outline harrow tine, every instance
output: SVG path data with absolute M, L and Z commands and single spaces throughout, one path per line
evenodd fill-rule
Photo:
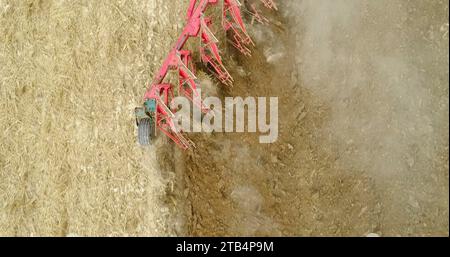
M 210 72 L 214 74 L 218 80 L 225 85 L 230 86 L 228 87 L 233 87 L 233 84 L 234 80 L 224 66 L 216 61 L 215 59 L 206 56 L 203 60 L 207 64 L 209 64 L 212 68 L 212 69 L 207 66 L 207 68 Z
M 166 127 L 159 127 L 159 129 L 182 149 L 185 150 L 189 149 L 191 147 L 195 147 L 195 146 L 192 141 L 184 136 L 180 133 L 178 132 L 174 132 L 174 131 L 170 129 L 166 129 Z
M 252 19 L 251 22 L 252 26 L 255 22 L 255 21 L 259 22 L 259 23 L 264 25 L 268 25 L 270 22 L 266 17 L 262 15 L 260 11 L 256 8 L 255 4 L 254 3 L 250 5 L 251 11 L 246 11 L 251 15 Z
M 278 8 L 276 2 L 275 4 L 275 0 L 260 0 L 266 8 L 278 11 Z
M 228 20 L 227 13 L 230 15 L 235 24 L 232 25 L 237 25 L 241 30 L 242 32 L 246 33 L 246 29 L 241 15 L 240 9 L 241 3 L 237 0 L 224 0 L 226 7 L 224 11 L 225 20 Z
M 219 41 L 212 32 L 209 28 L 209 27 L 204 18 L 203 16 L 201 19 L 201 32 L 202 30 L 201 37 L 201 43 L 208 47 L 218 62 L 222 63 L 222 58 L 221 58 L 217 44 Z
M 237 50 L 245 56 L 250 57 L 251 55 L 251 50 L 243 44 L 241 42 L 238 35 L 235 35 L 234 38 L 234 40 L 228 40 Z
M 201 23 L 201 27 L 202 35 L 201 42 L 200 51 L 202 62 L 208 66 L 208 63 L 212 68 L 212 70 L 207 67 L 211 73 L 212 73 L 224 84 L 231 87 L 232 85 L 233 79 L 230 74 L 224 66 L 217 46 L 218 40 L 214 35 L 209 28 L 207 23 L 202 16 Z
M 154 98 L 157 102 L 157 109 L 156 124 L 159 129 L 170 138 L 178 145 L 185 150 L 192 146 L 191 141 L 183 136 L 182 132 L 177 129 L 173 120 L 175 116 L 168 106 L 169 102 L 169 96 L 171 93 L 172 87 L 168 84 L 159 86 L 163 89 L 164 99 L 162 98 L 160 94 L 155 94 Z
M 247 45 L 251 45 L 256 46 L 252 40 L 247 31 L 241 15 L 240 8 L 241 5 L 238 0 L 224 0 L 223 19 L 223 26 L 226 32 L 232 30 L 234 42 L 232 42 L 232 45 L 243 54 L 246 56 L 251 56 L 251 52 L 249 48 L 241 44 Z
M 197 107 L 204 113 L 208 113 L 209 109 L 202 103 L 200 95 L 198 91 L 199 85 L 197 77 L 191 69 L 194 69 L 190 52 L 185 50 L 181 50 L 183 51 L 178 51 L 176 55 L 179 78 L 179 94 L 183 95 L 187 98 Z M 187 67 L 190 66 L 191 68 Z
M 157 103 L 160 105 L 157 107 L 161 107 L 164 110 L 165 114 L 168 118 L 175 118 L 175 116 L 170 109 L 166 103 L 162 98 L 161 100 L 161 96 L 157 95 L 156 96 Z

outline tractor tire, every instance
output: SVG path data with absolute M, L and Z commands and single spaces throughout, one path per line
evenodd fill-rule
M 144 118 L 146 119 L 141 119 L 138 124 L 138 140 L 140 145 L 143 146 L 147 146 L 151 144 L 152 137 L 154 136 L 154 131 L 153 124 L 154 124 L 152 120 L 148 118 Z

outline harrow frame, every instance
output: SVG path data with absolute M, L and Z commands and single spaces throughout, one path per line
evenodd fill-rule
M 167 56 L 158 72 L 145 92 L 143 106 L 135 109 L 136 121 L 138 125 L 141 121 L 150 119 L 155 125 L 152 135 L 156 134 L 157 129 L 167 136 L 181 148 L 185 150 L 196 145 L 185 136 L 182 131 L 178 131 L 174 122 L 174 111 L 170 107 L 171 100 L 173 99 L 175 86 L 164 81 L 170 71 L 175 71 L 178 75 L 178 94 L 187 98 L 204 113 L 208 113 L 209 109 L 199 102 L 199 82 L 195 75 L 196 71 L 192 58 L 192 52 L 183 48 L 191 37 L 200 38 L 199 52 L 201 61 L 214 76 L 224 85 L 232 88 L 234 80 L 224 65 L 219 51 L 217 39 L 211 30 L 212 18 L 205 16 L 205 12 L 208 7 L 222 3 L 221 13 L 222 17 L 221 26 L 231 36 L 230 42 L 239 52 L 246 56 L 251 56 L 250 47 L 255 45 L 247 31 L 241 12 L 241 3 L 237 0 L 190 0 L 186 18 L 187 22 L 181 34 Z M 257 11 L 255 5 L 252 5 L 252 12 L 247 12 L 252 15 L 252 24 L 255 19 L 263 24 L 269 21 Z M 277 9 L 274 0 L 259 0 L 264 6 L 270 9 Z

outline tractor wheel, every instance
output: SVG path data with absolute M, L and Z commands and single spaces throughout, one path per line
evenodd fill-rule
M 152 120 L 148 118 L 143 118 L 145 119 L 141 119 L 138 124 L 138 140 L 140 145 L 145 146 L 150 145 L 152 138 L 154 135 L 154 127 L 153 129 L 154 124 Z

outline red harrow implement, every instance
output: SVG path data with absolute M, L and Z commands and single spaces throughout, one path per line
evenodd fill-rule
M 246 56 L 251 56 L 250 46 L 255 46 L 246 29 L 241 12 L 241 3 L 237 0 L 190 0 L 187 16 L 187 23 L 175 45 L 171 50 L 145 94 L 143 107 L 139 107 L 135 110 L 139 141 L 140 145 L 148 145 L 158 129 L 166 135 L 180 147 L 185 150 L 193 146 L 192 142 L 184 136 L 182 132 L 178 131 L 174 122 L 174 110 L 170 108 L 170 103 L 174 96 L 174 91 L 191 100 L 194 105 L 205 113 L 210 110 L 196 99 L 201 99 L 199 95 L 199 83 L 195 75 L 195 69 L 192 57 L 192 52 L 184 48 L 188 39 L 195 37 L 200 39 L 200 56 L 202 62 L 210 72 L 224 85 L 232 87 L 234 80 L 223 64 L 218 45 L 218 41 L 211 30 L 212 18 L 205 15 L 206 8 L 221 5 L 222 27 L 229 35 L 231 44 L 241 53 Z M 257 9 L 255 2 L 247 12 L 252 16 L 252 24 L 256 21 L 267 25 L 268 21 Z M 178 86 L 165 82 L 167 76 L 170 71 L 175 71 L 178 76 L 177 82 Z M 266 8 L 278 10 L 274 0 L 259 0 Z

